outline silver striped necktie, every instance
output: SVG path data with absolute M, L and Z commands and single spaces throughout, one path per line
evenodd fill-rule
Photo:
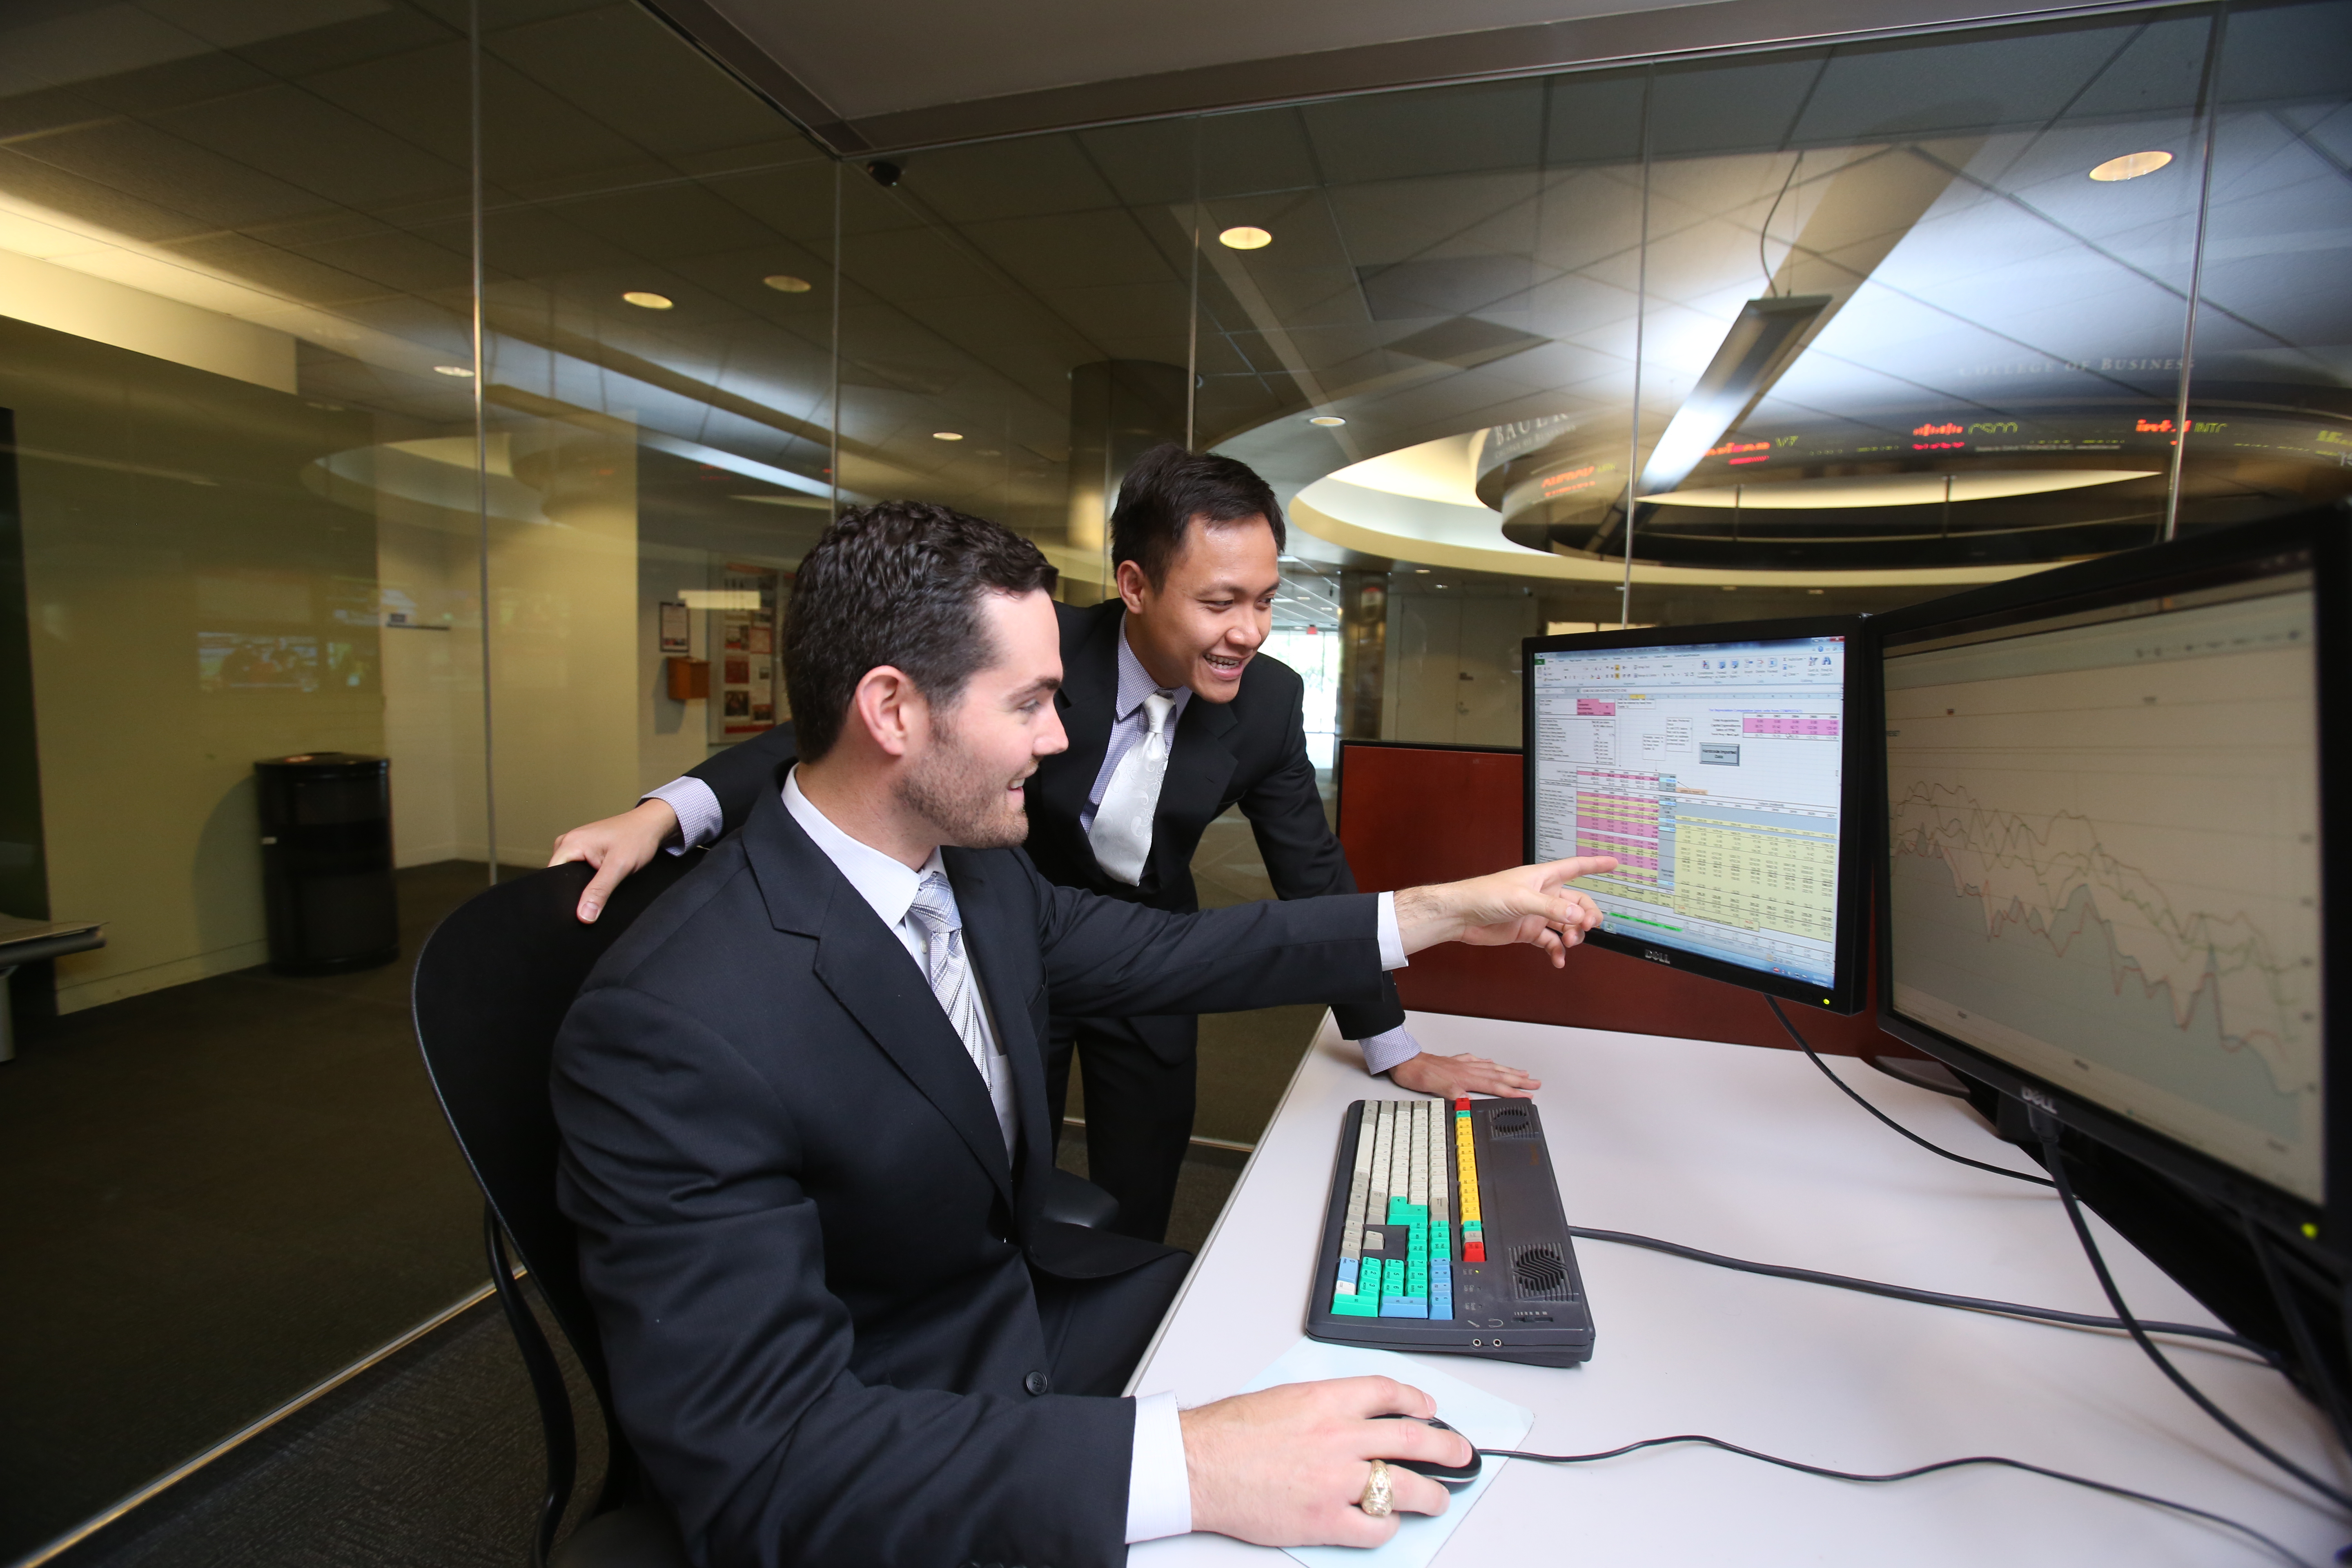
M 951 1026 L 956 1029 L 988 1090 L 992 1106 L 1000 1100 L 998 1075 L 1003 1069 L 981 1017 L 979 994 L 963 948 L 961 915 L 947 878 L 937 870 L 922 876 L 908 915 L 920 925 L 926 935 L 927 981 Z
M 1165 722 L 1176 700 L 1171 693 L 1158 690 L 1143 699 L 1142 709 L 1148 731 L 1125 752 L 1108 784 L 1087 837 L 1098 864 L 1108 876 L 1129 885 L 1139 885 L 1150 851 L 1157 805 L 1171 751 Z

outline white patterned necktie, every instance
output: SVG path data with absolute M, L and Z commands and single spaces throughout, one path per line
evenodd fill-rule
M 981 1075 L 993 1106 L 997 1106 L 1001 1129 L 1007 1131 L 999 1079 L 1003 1068 L 981 1019 L 979 995 L 962 944 L 961 915 L 946 876 L 934 870 L 922 877 L 908 914 L 925 931 L 928 981 L 935 996 Z
M 1145 698 L 1142 705 L 1148 732 L 1125 753 L 1110 779 L 1089 833 L 1089 842 L 1097 862 L 1108 875 L 1128 885 L 1139 885 L 1150 850 L 1156 808 L 1171 752 L 1165 724 L 1175 701 L 1172 694 L 1156 691 Z

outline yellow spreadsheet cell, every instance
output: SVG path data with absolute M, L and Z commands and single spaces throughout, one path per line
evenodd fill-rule
M 1675 905 L 1676 912 L 1747 930 L 1770 930 L 1826 942 L 1834 938 L 1836 847 L 1833 836 L 1767 829 L 1727 828 L 1686 817 L 1677 824 Z

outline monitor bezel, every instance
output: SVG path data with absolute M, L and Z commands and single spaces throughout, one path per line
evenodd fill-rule
M 1844 715 L 1840 736 L 1842 781 L 1832 983 L 1827 987 L 1791 977 L 1771 975 L 1737 963 L 1602 931 L 1589 931 L 1584 940 L 1597 947 L 1841 1015 L 1857 1014 L 1868 1004 L 1866 960 L 1871 835 L 1864 814 L 1872 810 L 1876 786 L 1866 770 L 1876 754 L 1874 738 L 1866 736 L 1877 711 L 1872 681 L 1875 665 L 1862 657 L 1864 616 L 1831 615 L 1553 635 L 1525 638 L 1521 649 L 1523 784 L 1523 855 L 1532 864 L 1537 855 L 1536 802 L 1537 767 L 1534 656 L 1542 652 L 1652 648 L 1719 643 L 1770 642 L 1832 637 L 1846 639 Z
M 2352 1004 L 2352 921 L 2325 922 L 2325 913 L 2352 891 L 2352 832 L 2327 833 L 2329 823 L 2352 823 L 2352 728 L 2330 718 L 2352 700 L 2352 658 L 2344 653 L 2352 632 L 2346 519 L 2307 516 L 2226 529 L 2054 569 L 1869 617 L 1863 651 L 1877 687 L 1890 643 L 1927 629 L 1956 632 L 2033 610 L 2062 614 L 2146 597 L 2164 586 L 2308 551 L 2314 575 L 2315 668 L 2317 679 L 2323 984 L 2328 1008 L 2322 1047 L 2323 1194 L 2352 1193 L 2352 1068 L 2336 1047 L 2346 1035 L 2338 1010 Z M 1884 1032 L 2014 1099 L 2032 1089 L 2053 1104 L 2063 1125 L 2305 1242 L 2315 1240 L 2337 1256 L 2352 1256 L 2352 1239 L 2328 1220 L 2329 1204 L 2317 1204 L 1897 1011 L 1894 1001 L 1890 880 L 1891 815 L 1882 789 L 1874 809 L 1875 841 L 1869 849 L 1876 955 L 1876 1023 Z M 1885 768 L 1883 721 L 1874 740 L 1873 774 Z

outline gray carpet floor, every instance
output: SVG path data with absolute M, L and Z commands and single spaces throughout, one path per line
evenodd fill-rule
M 527 1563 L 544 1472 L 544 1448 L 528 1383 L 497 1304 L 488 1300 L 302 1410 L 58 1558 L 55 1568 L 520 1568 Z M 592 1421 L 583 1434 L 584 1475 L 602 1474 L 602 1436 Z
M 487 1274 L 478 1246 L 479 1199 L 430 1093 L 409 1026 L 406 995 L 412 957 L 433 922 L 483 885 L 483 867 L 451 862 L 400 874 L 404 960 L 383 969 L 313 980 L 248 969 L 55 1019 L 25 1021 L 16 1060 L 0 1068 L 0 1563 L 32 1550 L 467 1294 Z

